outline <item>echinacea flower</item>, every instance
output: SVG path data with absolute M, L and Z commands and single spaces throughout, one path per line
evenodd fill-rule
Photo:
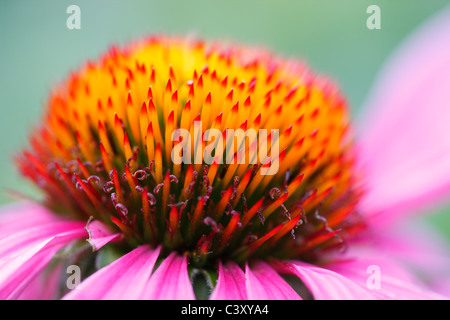
M 408 243 L 385 232 L 387 219 L 446 193 L 450 187 L 449 140 L 438 141 L 434 135 L 444 139 L 441 125 L 431 125 L 424 120 L 437 121 L 444 112 L 442 100 L 444 76 L 438 78 L 444 68 L 450 69 L 449 47 L 439 40 L 438 34 L 449 34 L 450 23 L 439 19 L 436 34 L 419 50 L 414 42 L 407 53 L 416 55 L 423 64 L 408 60 L 398 64 L 409 85 L 396 78 L 381 89 L 374 103 L 375 115 L 368 120 L 367 133 L 355 146 L 346 101 L 330 81 L 315 75 L 302 63 L 275 57 L 261 49 L 164 37 L 150 37 L 123 49 L 113 47 L 97 61 L 88 63 L 52 92 L 44 118 L 30 138 L 30 148 L 16 157 L 20 171 L 44 191 L 43 204 L 14 204 L 2 209 L 0 235 L 0 298 L 47 299 L 53 298 L 78 299 L 303 299 L 445 298 L 427 287 L 394 258 L 408 259 Z M 64 287 L 67 265 L 79 266 L 84 280 L 74 291 Z M 369 266 L 376 266 L 381 273 L 380 286 L 373 288 L 367 285 Z M 269 135 L 240 138 L 236 131 L 267 129 Z M 212 163 L 194 161 L 197 151 L 201 154 L 213 145 Z M 200 122 L 200 139 L 177 139 L 181 128 L 194 136 Z M 251 159 L 252 151 L 263 149 L 266 156 Z M 425 257 L 423 249 L 415 245 L 415 259 Z M 174 161 L 174 150 L 182 150 L 182 163 Z M 414 64 L 416 76 L 408 77 L 409 62 Z M 211 139 L 207 129 L 215 129 L 222 133 Z M 235 129 L 235 135 L 226 135 L 227 129 Z M 428 67 L 426 61 L 434 61 L 435 68 Z M 293 279 L 301 280 L 300 290 Z

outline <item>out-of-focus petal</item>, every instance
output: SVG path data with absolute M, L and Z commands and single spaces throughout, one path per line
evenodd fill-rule
M 108 265 L 99 270 L 85 280 L 78 286 L 65 295 L 63 299 L 91 300 L 108 299 L 136 299 L 140 298 L 150 277 L 156 261 L 159 255 L 160 249 L 152 250 L 146 244 L 135 249 Z
M 267 264 L 261 261 L 253 262 L 251 269 L 247 264 L 245 272 L 246 280 L 246 287 L 249 300 L 300 300 L 301 298 L 292 288 L 289 284 L 285 282 L 279 274 L 271 267 Z
M 377 299 L 378 295 L 369 291 L 352 280 L 340 274 L 333 271 L 298 261 L 280 261 L 276 262 L 273 262 L 276 269 L 281 273 L 293 274 L 299 277 L 312 294 L 315 300 L 354 300 Z
M 399 214 L 414 211 L 442 199 L 443 195 L 450 191 L 450 137 L 448 129 L 448 119 L 450 119 L 450 104 L 448 96 L 450 89 L 450 6 L 427 23 L 410 37 L 397 51 L 388 62 L 377 80 L 372 93 L 369 97 L 360 126 L 359 150 L 362 167 L 367 177 L 367 193 L 361 204 L 361 208 L 367 213 L 382 217 L 385 223 L 387 217 L 382 213 L 387 213 L 393 218 L 392 212 Z
M 35 203 L 27 202 L 19 202 L 1 206 L 0 213 L 0 235 L 3 236 L 9 233 L 13 233 L 19 230 L 37 225 L 41 225 L 58 221 L 63 221 L 63 219 L 42 206 Z
M 27 287 L 40 273 L 48 264 L 57 252 L 71 242 L 75 240 L 87 237 L 87 233 L 82 222 L 75 222 L 63 220 L 55 215 L 52 215 L 42 207 L 35 205 L 25 205 L 25 207 L 15 206 L 8 209 L 15 209 L 0 216 L 0 224 L 2 228 L 0 231 L 0 299 L 13 299 L 18 298 Z M 33 218 L 33 212 L 37 215 Z M 31 224 L 27 217 L 33 222 Z
M 186 256 L 181 256 L 174 252 L 167 257 L 156 270 L 152 276 L 146 286 L 146 290 L 142 296 L 143 299 L 149 299 L 153 300 L 157 299 L 162 300 L 194 300 L 195 298 L 193 288 L 188 275 L 187 258 Z
M 38 275 L 30 282 L 26 288 L 17 298 L 19 300 L 55 300 L 60 298 L 60 283 L 61 277 L 65 275 L 64 270 L 62 263 L 58 263 L 55 265 L 50 265 Z
M 107 225 L 100 221 L 96 220 L 90 219 L 86 225 L 86 229 L 89 235 L 89 239 L 87 240 L 91 245 L 94 251 L 98 250 L 108 243 L 117 239 L 121 236 L 121 233 L 113 233 Z
M 446 240 L 439 236 L 434 229 L 429 226 L 423 218 L 421 219 L 414 219 L 391 228 L 385 228 L 382 233 L 377 231 L 376 242 L 370 248 L 377 251 L 371 255 L 379 258 L 383 255 L 396 262 L 403 271 L 407 270 L 414 275 L 418 275 L 427 288 L 444 295 L 450 298 L 450 249 Z M 364 253 L 358 252 L 353 256 L 363 257 L 372 251 L 365 248 Z
M 412 278 L 401 268 L 393 262 L 383 257 L 376 256 L 372 258 L 366 258 L 358 257 L 357 259 L 340 262 L 330 266 L 333 271 L 360 285 L 362 287 L 366 286 L 367 290 L 370 291 L 381 299 L 414 300 L 435 299 L 447 299 L 445 297 L 428 290 L 419 284 L 417 280 Z M 375 286 L 370 284 L 372 276 L 379 276 L 379 285 Z M 374 275 L 376 271 L 378 274 Z
M 245 275 L 241 268 L 236 264 L 230 261 L 224 265 L 219 261 L 219 267 L 218 280 L 216 285 L 210 297 L 211 300 L 245 300 L 248 298 L 246 290 L 245 281 Z

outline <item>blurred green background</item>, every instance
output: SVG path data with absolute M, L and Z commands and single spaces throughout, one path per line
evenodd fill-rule
M 309 0 L 286 1 L 278 0 L 233 0 L 223 1 L 191 0 L 187 1 L 109 0 L 70 0 L 0 0 L 0 205 L 14 200 L 7 192 L 8 188 L 27 193 L 34 192 L 31 186 L 20 178 L 13 164 L 12 155 L 26 145 L 26 138 L 32 125 L 39 121 L 43 106 L 50 88 L 64 78 L 70 70 L 76 69 L 88 58 L 95 58 L 112 43 L 123 44 L 150 33 L 182 34 L 192 33 L 207 38 L 231 39 L 246 43 L 261 44 L 285 56 L 297 56 L 305 60 L 315 69 L 334 78 L 348 97 L 354 114 L 358 113 L 377 73 L 384 61 L 396 46 L 411 32 L 426 19 L 449 3 L 443 0 Z M 366 26 L 367 8 L 371 3 L 381 7 L 381 30 L 368 30 Z M 66 10 L 71 3 L 81 7 L 81 30 L 69 30 L 66 26 L 67 15 Z M 427 218 L 450 236 L 450 212 L 443 209 Z

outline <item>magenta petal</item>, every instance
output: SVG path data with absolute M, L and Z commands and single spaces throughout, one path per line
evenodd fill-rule
M 245 286 L 245 274 L 238 265 L 230 261 L 224 265 L 219 261 L 219 267 L 218 280 L 216 285 L 210 297 L 211 300 L 247 300 L 247 294 Z
M 281 277 L 272 267 L 261 261 L 253 263 L 251 269 L 247 264 L 245 273 L 246 279 L 246 286 L 249 300 L 301 300 L 301 298 Z
M 121 233 L 113 233 L 107 225 L 100 221 L 96 220 L 90 219 L 86 225 L 86 229 L 89 235 L 89 239 L 87 240 L 91 245 L 94 251 L 98 250 L 108 243 L 117 239 L 121 236 Z
M 63 299 L 93 300 L 104 299 L 139 299 L 150 276 L 160 252 L 160 247 L 153 251 L 148 245 L 144 245 L 137 248 L 106 266 L 96 272 L 63 297 Z
M 71 222 L 59 221 L 57 220 L 56 222 L 46 223 L 39 225 L 28 227 L 22 229 L 18 227 L 15 232 L 10 232 L 0 233 L 0 266 L 5 259 L 8 259 L 21 255 L 25 252 L 28 251 L 30 247 L 41 244 L 43 246 L 52 239 L 63 235 L 67 232 L 72 232 L 76 234 L 73 238 L 79 237 L 77 238 L 87 237 L 87 233 L 83 225 L 85 224 L 78 222 Z
M 19 203 L 15 203 L 2 206 L 0 210 L 0 235 L 3 235 L 26 229 L 27 228 L 48 223 L 63 221 L 65 220 L 51 212 L 43 206 L 34 203 L 26 202 Z
M 428 284 L 441 284 L 443 279 L 450 279 L 450 248 L 447 240 L 434 229 L 430 227 L 424 219 L 411 223 L 404 223 L 400 226 L 393 228 L 386 228 L 383 233 L 378 234 L 377 239 L 377 246 L 374 250 L 383 252 L 387 256 L 392 258 L 415 271 L 418 271 Z M 379 252 L 372 255 L 379 258 Z M 449 290 L 446 294 L 450 294 Z
M 428 22 L 410 37 L 391 58 L 376 82 L 375 88 L 367 103 L 367 113 L 360 124 L 361 134 L 359 143 L 361 163 L 367 177 L 366 193 L 360 208 L 367 213 L 382 217 L 384 224 L 387 219 L 407 212 L 416 211 L 439 200 L 448 200 L 447 196 L 450 189 L 450 136 L 448 132 L 448 121 L 450 114 L 448 94 L 450 90 L 450 8 L 447 8 L 436 17 Z
M 74 240 L 86 237 L 86 233 L 82 223 L 72 222 L 57 222 L 53 223 L 46 223 L 40 226 L 29 227 L 24 230 L 18 230 L 13 234 L 10 229 L 2 235 L 5 237 L 0 240 L 0 299 L 13 299 L 18 297 L 22 292 L 47 265 L 58 251 Z
M 293 274 L 299 277 L 312 294 L 315 300 L 351 300 L 376 299 L 378 295 L 369 291 L 352 280 L 338 273 L 319 267 L 298 261 L 287 261 L 283 262 L 277 262 L 273 264 L 280 273 L 284 273 Z
M 346 253 L 346 262 L 337 263 L 332 266 L 333 270 L 362 283 L 370 276 L 366 272 L 368 266 L 378 266 L 381 274 L 381 288 L 380 293 L 387 297 L 399 299 L 439 299 L 443 298 L 434 292 L 450 297 L 450 264 L 449 247 L 445 240 L 439 237 L 438 233 L 427 225 L 423 218 L 413 224 L 409 221 L 393 228 L 386 228 L 381 232 L 377 233 L 376 241 L 372 241 L 370 245 L 361 243 L 354 243 Z
M 149 250 L 139 257 L 133 264 L 128 266 L 126 271 L 122 277 L 118 279 L 115 284 L 111 286 L 111 290 L 103 297 L 106 299 L 120 299 L 125 300 L 142 299 L 142 294 L 145 290 L 148 280 L 151 276 L 153 269 L 161 251 L 161 247 L 158 247 L 154 250 Z
M 49 266 L 34 278 L 27 286 L 17 298 L 19 300 L 52 300 L 59 299 L 59 294 L 61 277 L 66 276 L 65 271 L 61 262 L 57 264 Z
M 360 285 L 366 287 L 374 294 L 383 299 L 410 300 L 439 299 L 448 299 L 445 297 L 430 291 L 422 287 L 413 279 L 394 263 L 384 258 L 376 258 L 370 259 L 360 259 L 338 263 L 332 266 L 333 270 Z M 378 268 L 380 277 L 379 287 L 369 287 L 367 283 L 369 278 L 372 274 L 369 267 L 374 267 Z
M 188 275 L 187 258 L 186 256 L 180 256 L 174 252 L 167 257 L 156 270 L 151 277 L 149 282 L 146 285 L 146 289 L 142 297 L 143 299 L 160 300 L 194 300 L 195 298 L 194 292 Z

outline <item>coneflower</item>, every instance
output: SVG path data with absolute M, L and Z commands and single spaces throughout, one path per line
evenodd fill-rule
M 211 46 L 198 42 L 191 43 L 172 39 L 152 38 L 124 50 L 113 48 L 97 63 L 91 63 L 70 78 L 63 88 L 55 91 L 49 100 L 49 108 L 38 135 L 31 137 L 32 149 L 18 159 L 21 172 L 46 192 L 46 205 L 56 212 L 78 219 L 93 218 L 114 227 L 123 234 L 123 239 L 131 248 L 143 244 L 161 248 L 160 257 L 174 252 L 187 256 L 191 266 L 210 267 L 220 261 L 245 262 L 249 257 L 317 259 L 320 251 L 343 245 L 345 234 L 362 226 L 354 209 L 358 196 L 353 187 L 349 142 L 345 140 L 348 123 L 346 106 L 342 97 L 327 82 L 316 79 L 301 65 L 287 63 L 243 48 Z M 178 127 L 192 132 L 195 120 L 203 125 L 202 133 L 211 128 L 224 132 L 223 151 L 211 165 L 198 162 L 174 164 L 170 156 L 174 147 L 172 136 Z M 260 139 L 239 141 L 228 129 L 279 130 L 279 144 L 278 169 L 275 175 L 261 174 L 263 158 L 250 164 L 250 144 L 270 144 Z M 237 157 L 240 150 L 246 157 L 240 165 Z M 235 141 L 235 151 L 224 147 Z M 225 161 L 231 156 L 234 161 Z
M 48 102 L 45 116 L 30 138 L 30 148 L 18 155 L 16 161 L 21 172 L 44 191 L 43 207 L 30 208 L 20 221 L 8 214 L 0 243 L 0 253 L 5 270 L 0 287 L 0 297 L 5 298 L 27 297 L 26 292 L 37 280 L 55 284 L 49 297 L 100 299 L 187 299 L 200 298 L 223 299 L 287 299 L 316 298 L 339 297 L 375 298 L 383 294 L 371 291 L 350 279 L 325 268 L 349 245 L 349 241 L 364 231 L 368 221 L 358 210 L 358 201 L 362 197 L 361 178 L 357 172 L 347 105 L 344 98 L 330 81 L 312 74 L 303 63 L 278 58 L 260 49 L 166 37 L 150 37 L 125 48 L 113 47 L 97 61 L 89 62 L 53 91 Z M 81 265 L 84 280 L 77 290 L 57 289 L 59 280 L 67 277 L 60 267 L 68 262 Z M 197 160 L 208 150 L 213 160 L 209 163 Z M 179 139 L 180 129 L 196 139 Z M 93 252 L 84 249 L 83 238 L 89 241 Z M 295 285 L 290 274 L 302 280 L 301 286 Z M 221 133 L 213 138 L 208 134 L 212 128 Z M 181 156 L 183 161 L 174 161 L 174 156 Z M 420 293 L 420 289 L 413 289 L 410 294 Z M 251 130 L 257 134 L 245 136 Z M 116 258 L 107 257 L 113 251 Z

